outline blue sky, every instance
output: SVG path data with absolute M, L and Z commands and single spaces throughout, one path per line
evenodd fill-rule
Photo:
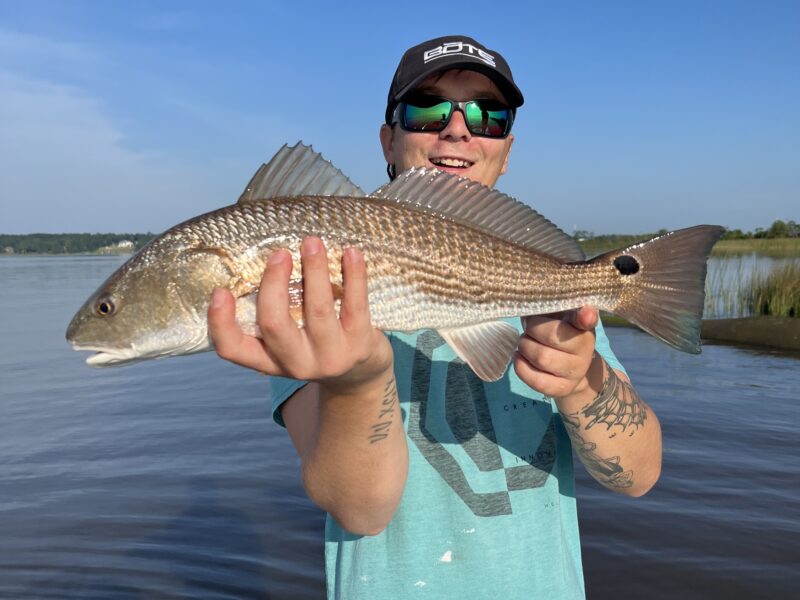
M 518 115 L 509 173 L 498 182 L 498 188 L 533 206 L 567 231 L 638 233 L 711 222 L 752 231 L 777 219 L 800 219 L 800 2 L 750 1 L 460 2 L 456 3 L 306 2 L 135 2 L 0 0 L 0 233 L 107 231 L 158 232 L 189 217 L 233 202 L 255 169 L 286 142 L 309 142 L 365 190 L 386 182 L 378 138 L 388 86 L 400 55 L 409 46 L 439 35 L 463 32 L 504 53 L 527 100 Z

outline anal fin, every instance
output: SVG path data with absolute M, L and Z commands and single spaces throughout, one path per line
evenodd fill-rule
M 463 361 L 468 364 L 478 377 L 485 381 L 496 381 L 504 375 L 513 354 L 518 345 L 519 333 L 512 325 L 502 321 L 491 321 L 475 325 L 464 327 L 437 330 L 440 335 Z

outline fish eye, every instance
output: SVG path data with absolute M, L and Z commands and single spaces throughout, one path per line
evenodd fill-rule
M 112 299 L 108 297 L 106 297 L 98 300 L 95 306 L 95 310 L 98 316 L 105 317 L 113 315 L 115 311 L 115 305 Z
M 613 262 L 615 267 L 621 275 L 626 276 L 636 274 L 640 269 L 640 264 L 635 257 L 628 255 L 619 255 Z

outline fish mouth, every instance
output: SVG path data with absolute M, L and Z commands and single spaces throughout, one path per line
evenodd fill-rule
M 139 358 L 132 348 L 111 348 L 100 346 L 77 344 L 72 343 L 72 349 L 78 351 L 88 351 L 96 353 L 86 358 L 86 364 L 93 367 L 115 366 L 132 362 Z
M 86 358 L 86 364 L 92 367 L 109 367 L 134 363 L 150 359 L 155 359 L 186 354 L 192 354 L 209 350 L 213 348 L 210 338 L 204 330 L 200 335 L 194 336 L 176 345 L 153 347 L 135 344 L 128 347 L 110 347 L 97 344 L 84 344 L 71 342 L 72 348 L 77 351 L 85 351 L 96 352 Z

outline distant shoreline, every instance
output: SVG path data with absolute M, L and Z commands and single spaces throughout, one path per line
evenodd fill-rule
M 34 233 L 32 234 L 0 234 L 0 255 L 4 256 L 27 255 L 38 255 L 42 256 L 57 255 L 128 255 L 138 250 L 151 240 L 157 236 L 152 233 L 70 233 L 52 234 Z
M 127 252 L 74 252 L 52 253 L 35 252 L 19 253 L 0 253 L 0 258 L 50 257 L 105 257 L 128 256 L 132 256 L 134 252 L 129 251 Z
M 55 256 L 78 255 L 96 256 L 105 255 L 131 255 L 158 235 L 151 233 L 138 233 L 66 234 L 0 234 L 0 256 Z M 712 256 L 732 256 L 753 253 L 766 256 L 786 258 L 800 257 L 800 238 L 750 238 L 722 240 L 716 243 L 712 251 Z M 614 234 L 595 237 L 577 241 L 588 257 L 640 242 L 657 234 L 638 235 Z M 119 244 L 127 244 L 122 248 Z
M 760 347 L 800 352 L 800 318 L 764 316 L 751 316 L 738 318 L 716 319 L 703 319 L 701 337 L 705 340 L 721 343 Z M 620 317 L 612 314 L 604 313 L 602 317 L 603 325 L 607 327 L 637 327 Z
M 712 250 L 712 256 L 733 256 L 756 253 L 756 254 L 778 258 L 790 258 L 795 257 L 800 258 L 800 238 L 753 238 L 749 239 L 739 239 L 721 240 L 716 243 Z M 604 238 L 596 238 L 579 242 L 587 256 L 592 256 L 650 239 L 648 237 L 632 236 L 608 236 Z M 611 238 L 625 240 L 615 244 L 612 240 L 606 238 Z

